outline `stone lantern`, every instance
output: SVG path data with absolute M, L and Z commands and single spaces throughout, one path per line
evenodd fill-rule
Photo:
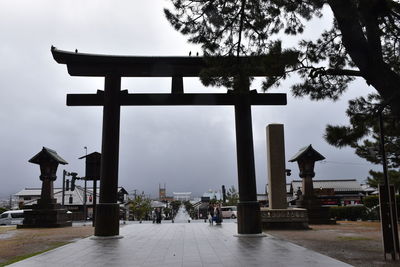
M 326 158 L 318 152 L 310 145 L 299 150 L 299 152 L 290 159 L 289 162 L 297 162 L 299 167 L 300 172 L 299 175 L 302 179 L 302 189 L 299 198 L 296 202 L 296 207 L 308 209 L 309 224 L 317 224 L 322 223 L 322 224 L 334 222 L 329 219 L 329 210 L 325 207 L 321 207 L 321 203 L 319 199 L 315 196 L 314 191 L 312 178 L 315 176 L 314 168 L 315 162 Z
M 62 209 L 60 204 L 55 201 L 54 194 L 54 182 L 56 179 L 56 173 L 59 164 L 68 164 L 65 160 L 60 157 L 57 152 L 44 146 L 41 151 L 28 161 L 32 163 L 40 165 L 40 179 L 42 182 L 41 198 L 37 200 L 37 204 L 33 205 L 31 211 L 25 211 L 25 218 L 22 226 L 23 228 L 38 227 L 56 227 L 71 226 L 72 222 L 68 218 L 66 209 Z

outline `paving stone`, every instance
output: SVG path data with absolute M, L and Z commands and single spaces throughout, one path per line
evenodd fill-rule
M 253 238 L 233 236 L 237 233 L 237 223 L 224 223 L 220 226 L 211 226 L 207 223 L 163 223 L 162 224 L 136 223 L 123 226 L 120 230 L 123 239 L 98 240 L 86 238 L 13 264 L 9 267 L 39 267 L 55 266 L 59 267 L 66 266 L 70 267 L 113 266 L 178 266 L 197 267 L 230 266 L 234 267 L 245 266 L 308 266 L 319 266 L 340 267 L 349 265 L 326 256 L 285 241 L 274 238 L 270 236 Z

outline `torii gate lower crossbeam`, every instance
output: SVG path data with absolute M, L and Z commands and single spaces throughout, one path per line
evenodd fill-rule
M 257 199 L 252 126 L 251 105 L 286 105 L 286 94 L 259 94 L 249 91 L 249 88 L 241 88 L 240 93 L 216 94 L 183 94 L 183 88 L 173 89 L 182 85 L 182 76 L 197 76 L 199 68 L 192 59 L 182 60 L 177 63 L 169 61 L 168 72 L 164 73 L 166 68 L 160 68 L 162 75 L 169 75 L 173 73 L 172 91 L 176 94 L 129 94 L 125 91 L 121 91 L 121 78 L 125 72 L 129 75 L 136 75 L 127 66 L 136 66 L 135 64 L 143 63 L 143 57 L 137 63 L 134 58 L 119 58 L 87 55 L 80 59 L 79 55 L 60 51 L 53 48 L 52 53 L 57 62 L 68 65 L 69 74 L 87 76 L 93 75 L 105 77 L 105 89 L 95 94 L 68 94 L 67 99 L 67 106 L 103 106 L 102 156 L 101 160 L 100 199 L 96 211 L 95 236 L 119 236 L 119 207 L 117 199 L 119 149 L 120 105 L 234 105 L 235 111 L 237 158 L 239 192 L 238 215 L 238 234 L 258 234 L 262 232 L 261 225 L 260 210 Z M 158 76 L 152 64 L 148 69 L 141 69 L 145 75 Z M 163 59 L 151 58 L 151 62 L 158 66 Z M 117 71 L 112 67 L 120 61 L 124 68 L 120 67 Z M 186 68 L 181 68 L 185 62 L 192 67 L 189 72 Z M 175 67 L 179 62 L 179 68 Z

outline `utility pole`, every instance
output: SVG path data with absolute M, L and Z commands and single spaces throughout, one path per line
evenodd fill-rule
M 84 197 L 83 208 L 84 220 L 86 223 L 87 217 L 87 181 L 85 176 L 84 178 Z M 84 146 L 85 152 L 85 158 L 87 155 L 87 146 Z
M 65 169 L 63 170 L 63 174 L 62 189 L 62 206 L 64 209 L 65 199 L 65 180 L 67 173 Z

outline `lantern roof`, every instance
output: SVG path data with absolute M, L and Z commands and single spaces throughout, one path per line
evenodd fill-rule
M 60 164 L 64 164 L 62 165 L 68 164 L 68 162 L 59 156 L 56 151 L 49 148 L 43 147 L 42 150 L 29 160 L 30 163 L 39 164 L 43 161 L 52 160 L 53 160 Z
M 293 162 L 306 159 L 317 161 L 319 161 L 325 159 L 325 157 L 323 156 L 312 147 L 311 144 L 310 145 L 302 148 L 289 160 L 289 162 Z
M 79 159 L 83 159 L 85 158 L 90 161 L 91 160 L 101 159 L 101 153 L 97 152 L 93 152 L 91 153 L 86 155 L 79 158 Z

